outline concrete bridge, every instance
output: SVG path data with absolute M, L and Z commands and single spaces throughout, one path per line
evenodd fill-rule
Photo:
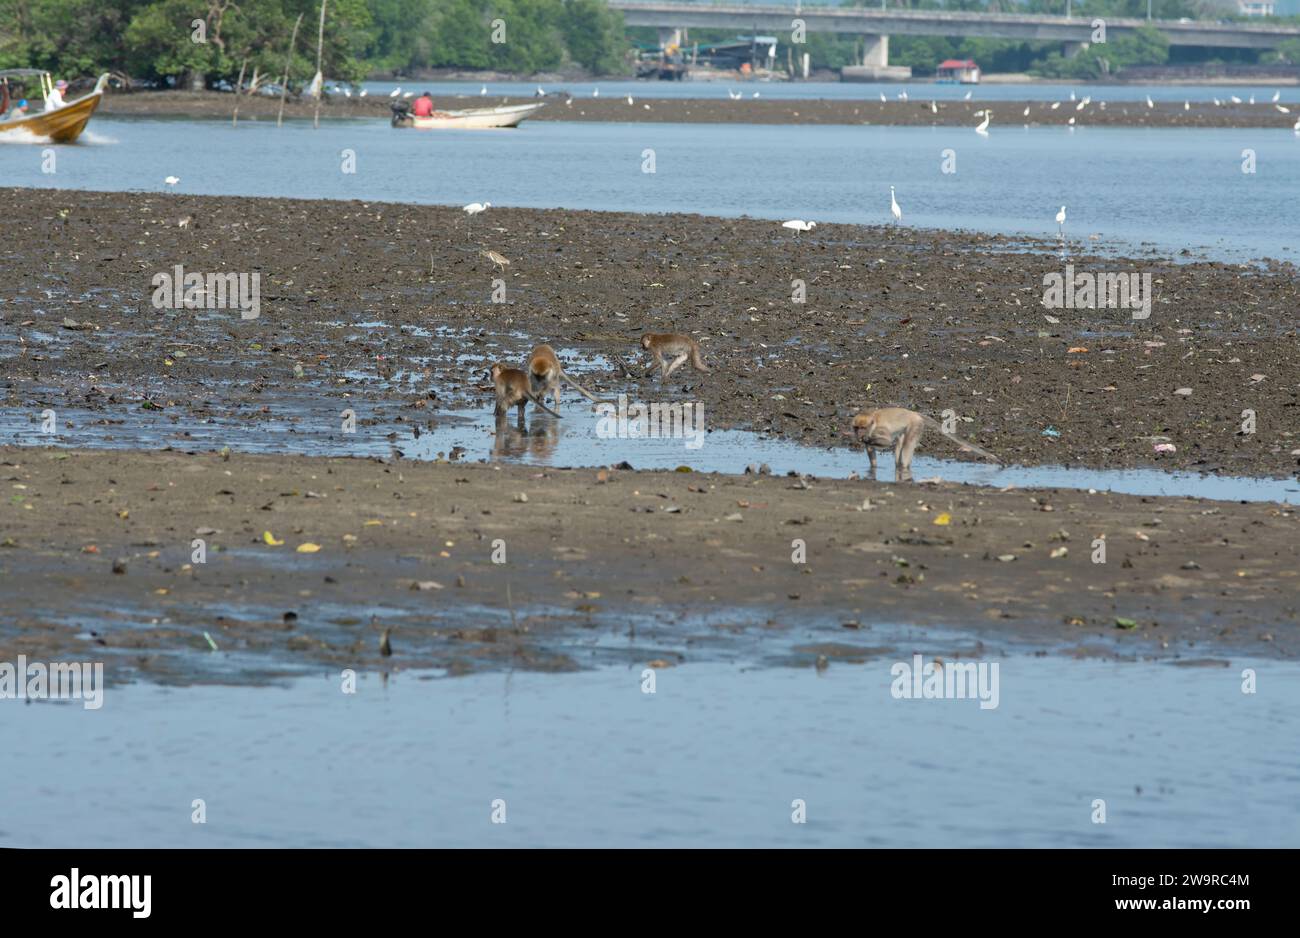
M 1089 46 L 1096 28 L 1092 18 L 1023 14 L 874 9 L 821 6 L 728 5 L 637 0 L 607 0 L 610 8 L 622 12 L 626 25 L 659 27 L 661 44 L 680 43 L 681 29 L 692 27 L 713 28 L 790 36 L 795 18 L 804 21 L 807 32 L 849 33 L 865 37 L 864 66 L 882 71 L 881 77 L 900 77 L 888 74 L 888 40 L 890 35 L 919 35 L 953 37 L 985 37 L 1062 42 L 1067 56 Z M 1105 34 L 1108 41 L 1150 25 L 1163 33 L 1171 45 L 1255 49 L 1273 49 L 1282 41 L 1300 37 L 1300 26 L 1262 26 L 1206 21 L 1174 21 L 1127 18 L 1106 18 Z

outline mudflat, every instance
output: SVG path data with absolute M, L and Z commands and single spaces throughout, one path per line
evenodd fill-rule
M 435 105 L 442 109 L 462 109 L 544 101 L 547 106 L 529 120 L 700 123 L 882 125 L 897 126 L 976 126 L 985 110 L 992 109 L 992 127 L 1051 126 L 1080 126 L 1292 128 L 1298 114 L 1280 111 L 1272 102 L 1232 102 L 1228 91 L 1222 93 L 1220 106 L 1210 101 L 1155 102 L 1151 108 L 1143 101 L 1091 102 L 1080 109 L 1080 101 L 933 101 L 926 97 L 923 87 L 911 86 L 909 100 L 780 99 L 762 98 L 763 89 L 745 85 L 732 86 L 744 96 L 739 100 L 729 100 L 725 84 L 704 90 L 715 97 L 683 99 L 624 97 L 570 97 L 554 92 L 543 98 L 471 95 L 435 96 Z M 101 114 L 230 119 L 237 103 L 234 95 L 213 92 L 151 91 L 106 95 L 100 107 Z M 364 98 L 334 96 L 320 104 L 321 118 L 389 118 L 391 99 L 377 95 Z M 238 103 L 240 120 L 272 120 L 280 114 L 280 99 L 268 96 L 242 97 Z M 283 112 L 287 119 L 312 119 L 317 109 L 311 99 L 289 99 Z
M 949 657 L 1028 647 L 1062 654 L 1169 657 L 1199 663 L 1226 653 L 1290 657 L 1300 650 L 1297 513 L 1292 507 L 1060 491 L 998 491 L 951 484 L 894 485 L 866 481 L 236 454 L 88 451 L 0 448 L 0 471 L 7 497 L 0 511 L 0 576 L 4 597 L 0 660 L 110 660 L 110 675 L 170 681 L 254 681 L 313 668 L 571 669 L 614 661 L 662 666 L 701 660 L 818 664 L 924 650 Z M 915 627 L 900 640 L 899 623 Z
M 405 459 L 403 447 L 458 412 L 491 410 L 483 370 L 491 359 L 519 363 L 535 341 L 572 353 L 569 369 L 603 396 L 703 403 L 708 429 L 742 427 L 816 447 L 841 447 L 853 412 L 891 402 L 958 420 L 959 434 L 1013 464 L 1192 469 L 1225 475 L 1293 477 L 1297 464 L 1296 272 L 1287 264 L 1240 265 L 1090 254 L 1087 241 L 1067 243 L 1075 269 L 1151 273 L 1155 296 L 1149 319 L 1116 309 L 1044 309 L 1044 276 L 1064 269 L 1055 242 L 897 228 L 824 225 L 799 236 L 771 221 L 493 208 L 470 221 L 456 207 L 4 189 L 9 214 L 0 255 L 0 443 L 6 500 L 0 506 L 0 659 L 115 654 L 120 670 L 164 680 L 253 680 L 313 665 L 578 668 L 593 660 L 676 661 L 704 656 L 809 661 L 903 651 L 890 624 L 948 629 L 929 646 L 954 655 L 974 642 L 1028 642 L 1047 651 L 1202 658 L 1222 648 L 1289 656 L 1297 651 L 1297 513 L 1291 505 L 809 478 L 560 468 Z M 156 277 L 183 271 L 259 274 L 260 310 L 173 308 L 157 299 Z M 693 333 L 713 371 L 647 378 L 636 340 L 644 330 Z M 295 438 L 336 422 L 350 409 L 357 431 L 297 456 Z M 609 464 L 637 463 L 635 441 L 610 441 Z M 380 459 L 349 458 L 358 437 L 385 444 Z M 972 458 L 931 433 L 922 454 Z M 247 455 L 276 426 L 285 452 Z M 569 394 L 566 420 L 591 412 Z M 58 448 L 40 433 L 52 411 Z M 85 450 L 107 438 L 126 451 Z M 138 434 L 144 417 L 165 429 Z

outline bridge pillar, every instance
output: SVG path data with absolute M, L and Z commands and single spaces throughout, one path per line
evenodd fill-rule
M 681 48 L 683 30 L 681 28 L 665 27 L 659 27 L 658 32 L 658 37 L 661 50 L 665 50 L 671 47 Z
M 906 66 L 892 66 L 888 65 L 889 37 L 885 35 L 864 35 L 864 48 L 862 64 L 857 66 L 846 66 L 841 71 L 841 81 L 865 81 L 869 82 L 894 80 L 903 81 L 911 78 L 911 68 Z
M 872 67 L 884 68 L 888 66 L 889 37 L 885 35 L 868 35 L 863 37 L 864 43 L 864 48 L 862 65 Z
M 1064 57 L 1068 59 L 1074 58 L 1090 47 L 1090 43 L 1084 42 L 1066 42 L 1064 45 Z

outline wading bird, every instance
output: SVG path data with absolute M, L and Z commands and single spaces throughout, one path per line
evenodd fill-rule
M 1055 219 L 1058 225 L 1058 234 L 1063 241 L 1063 227 L 1066 220 L 1066 206 L 1062 205 L 1058 213 L 1056 214 Z
M 467 231 L 467 238 L 472 228 L 472 218 L 476 215 L 484 211 L 491 206 L 490 202 L 480 203 L 476 202 L 463 206 L 462 211 L 468 216 Z
M 485 96 L 489 93 L 486 85 L 483 85 L 480 90 L 480 96 Z
M 394 98 L 398 97 L 401 93 L 401 89 L 399 85 L 389 94 L 390 98 Z
M 890 211 L 896 224 L 901 222 L 902 214 L 901 209 L 896 200 L 895 195 L 895 187 L 890 185 L 891 205 Z
M 810 222 L 798 219 L 783 222 L 782 227 L 793 230 L 797 233 L 807 232 L 816 226 L 816 222 Z
M 173 175 L 165 178 L 164 183 L 169 187 L 175 187 L 180 181 L 179 177 Z
M 987 136 L 988 132 L 988 128 L 991 118 L 991 110 L 985 110 L 982 122 L 974 129 L 979 135 Z
M 1146 101 L 1148 108 L 1154 108 L 1154 103 L 1149 94 L 1148 96 L 1147 94 Z

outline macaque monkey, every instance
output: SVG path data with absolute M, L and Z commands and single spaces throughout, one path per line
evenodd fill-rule
M 871 470 L 875 472 L 877 463 L 876 450 L 893 448 L 896 470 L 909 470 L 914 452 L 920 441 L 925 426 L 930 426 L 946 438 L 963 448 L 995 461 L 996 457 L 986 451 L 944 431 L 938 422 L 929 417 L 901 407 L 887 407 L 869 411 L 855 416 L 852 421 L 852 433 L 857 440 L 865 444 L 869 457 Z
M 712 370 L 706 367 L 701 357 L 698 343 L 691 336 L 675 333 L 668 334 L 644 334 L 641 339 L 641 347 L 652 355 L 661 371 L 661 380 L 665 380 L 678 368 L 689 360 L 693 368 L 701 372 L 708 373 Z M 674 356 L 672 363 L 668 364 L 665 360 L 665 356 Z M 645 374 L 650 373 L 656 367 L 652 364 Z
M 528 359 L 527 368 L 530 389 L 534 396 L 540 399 L 545 397 L 547 393 L 553 393 L 555 408 L 560 407 L 561 389 L 561 380 L 569 384 L 594 403 L 604 403 L 568 376 L 551 346 L 542 343 L 533 349 Z
M 531 390 L 528 377 L 524 372 L 518 369 L 505 367 L 500 363 L 495 363 L 490 367 L 489 374 L 494 386 L 495 394 L 495 415 L 499 420 L 505 416 L 511 407 L 517 407 L 519 422 L 523 425 L 525 405 L 530 401 L 557 418 L 561 416 L 546 406 Z

